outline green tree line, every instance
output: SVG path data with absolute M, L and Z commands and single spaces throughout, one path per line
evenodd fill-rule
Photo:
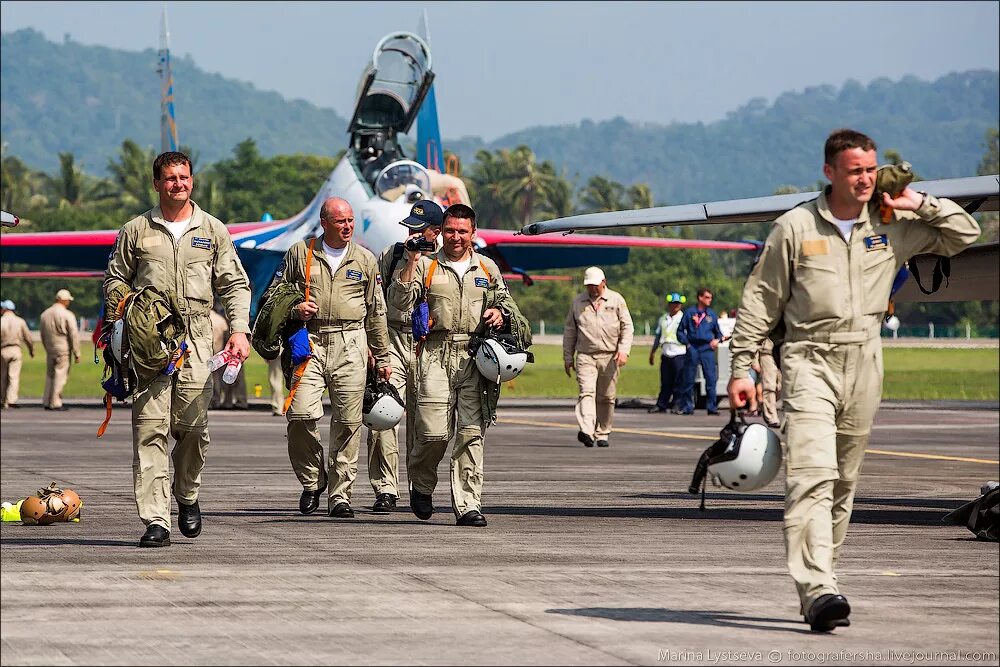
M 150 173 L 154 152 L 126 139 L 101 175 L 86 173 L 69 151 L 59 154 L 59 171 L 49 174 L 28 166 L 17 156 L 4 154 L 0 163 L 0 197 L 4 210 L 17 212 L 24 220 L 18 231 L 44 231 L 114 229 L 156 203 Z M 463 171 L 483 228 L 517 229 L 531 221 L 577 214 L 653 207 L 655 195 L 647 183 L 624 184 L 602 175 L 592 176 L 578 188 L 548 160 L 540 161 L 528 145 L 512 149 L 480 150 Z M 266 211 L 276 219 L 290 216 L 302 209 L 326 179 L 339 158 L 300 154 L 263 157 L 252 138 L 236 144 L 230 157 L 202 168 L 197 154 L 185 149 L 195 163 L 195 202 L 227 223 L 256 220 Z M 691 303 L 698 286 L 713 288 L 717 309 L 735 309 L 752 259 L 749 253 L 699 250 L 633 249 L 627 264 L 604 267 L 611 287 L 624 294 L 637 321 L 657 319 L 664 306 L 664 294 L 677 291 L 688 295 Z M 94 317 L 99 307 L 99 280 L 10 279 L 3 279 L 3 296 L 16 300 L 20 313 L 33 318 L 50 304 L 58 288 L 67 286 L 78 297 L 73 307 L 79 316 Z M 538 281 L 530 288 L 514 287 L 524 313 L 531 319 L 561 325 L 569 301 L 580 289 L 582 269 L 543 271 L 538 275 L 571 273 L 573 281 Z M 996 302 L 976 302 L 967 304 L 919 304 L 899 307 L 904 323 L 970 324 L 983 329 L 997 326 Z M 672 237 L 764 240 L 769 230 L 769 223 L 750 225 L 711 225 L 692 227 L 625 229 L 624 234 Z M 981 173 L 996 173 L 997 134 L 994 128 L 986 137 Z M 886 160 L 899 159 L 898 153 L 885 152 Z M 778 191 L 794 191 L 794 186 L 784 186 Z M 23 268 L 4 264 L 5 271 Z

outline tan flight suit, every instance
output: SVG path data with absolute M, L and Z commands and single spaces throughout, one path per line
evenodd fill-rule
M 895 211 L 890 224 L 882 224 L 876 202 L 863 209 L 848 241 L 840 234 L 824 195 L 779 216 L 745 285 L 730 349 L 732 378 L 746 378 L 753 355 L 773 328 L 784 322 L 785 332 L 781 355 L 787 452 L 784 532 L 789 571 L 797 586 L 803 614 L 820 595 L 838 593 L 835 564 L 848 527 L 857 482 L 872 423 L 880 401 L 883 374 L 880 329 L 894 277 L 904 261 L 920 252 L 952 256 L 979 238 L 977 223 L 953 201 L 927 196 L 917 212 Z
M 761 371 L 762 397 L 761 413 L 766 422 L 774 424 L 779 421 L 776 402 L 777 396 L 781 390 L 781 374 L 777 366 L 774 356 L 774 342 L 769 338 L 765 338 L 760 350 L 759 361 Z
M 280 358 L 280 354 L 279 357 L 268 361 L 268 379 L 270 394 L 270 405 L 273 415 L 277 416 L 282 414 L 284 399 L 284 381 Z
M 123 286 L 132 292 L 153 285 L 166 296 L 174 296 L 187 329 L 188 352 L 179 371 L 170 376 L 158 375 L 149 386 L 133 395 L 132 417 L 133 437 L 133 479 L 138 512 L 145 525 L 158 524 L 170 531 L 170 492 L 181 504 L 190 505 L 197 501 L 209 438 L 207 414 L 213 388 L 206 361 L 213 355 L 213 335 L 210 313 L 216 294 L 222 300 L 233 332 L 249 333 L 250 284 L 225 225 L 192 202 L 195 210 L 185 231 L 176 243 L 157 207 L 126 223 L 119 234 L 106 271 L 104 285 L 107 312 L 117 311 L 116 294 Z M 169 435 L 176 441 L 170 454 L 175 472 L 171 486 L 167 448 Z
M 580 431 L 598 440 L 607 440 L 611 432 L 616 395 L 616 385 L 620 369 L 615 360 L 616 353 L 629 354 L 633 340 L 633 324 L 625 299 L 618 293 L 605 287 L 603 295 L 593 302 L 586 291 L 580 294 L 571 303 L 565 322 L 563 337 L 563 356 L 565 365 L 575 363 L 579 393 L 575 411 Z
M 310 270 L 310 299 L 320 308 L 315 316 L 306 322 L 313 353 L 286 413 L 289 458 L 297 478 L 305 489 L 313 491 L 327 485 L 329 509 L 340 503 L 350 503 L 353 482 L 356 477 L 361 434 L 363 397 L 366 381 L 368 347 L 372 350 L 378 369 L 389 365 L 388 336 L 386 328 L 384 299 L 376 259 L 368 250 L 351 241 L 334 275 L 323 249 L 323 238 L 316 238 Z M 309 241 L 300 241 L 287 250 L 277 281 L 293 283 L 305 292 L 305 271 Z M 326 468 L 318 423 L 323 414 L 322 396 L 328 388 L 332 407 L 329 454 Z
M 30 355 L 34 358 L 34 346 L 31 333 L 24 319 L 18 316 L 13 311 L 5 311 L 0 318 L 0 399 L 4 408 L 16 405 L 19 395 L 20 372 L 22 364 L 22 356 L 21 343 L 27 345 Z
M 40 315 L 40 330 L 42 343 L 46 351 L 46 375 L 43 399 L 43 407 L 58 408 L 62 406 L 62 393 L 68 378 L 71 354 L 75 358 L 79 358 L 78 326 L 75 317 L 70 310 L 57 301 Z
M 457 518 L 473 510 L 480 511 L 484 471 L 484 440 L 486 425 L 481 407 L 480 376 L 474 360 L 467 352 L 470 336 L 480 324 L 485 307 L 484 302 L 490 283 L 498 284 L 497 295 L 501 301 L 511 299 L 499 269 L 491 259 L 473 251 L 468 268 L 461 277 L 446 262 L 444 250 L 422 258 L 417 263 L 414 279 L 410 283 L 392 282 L 388 299 L 400 312 L 412 311 L 424 287 L 424 280 L 434 259 L 439 260 L 429 284 L 428 299 L 432 328 L 417 357 L 414 375 L 415 407 L 412 448 L 407 457 L 407 471 L 411 487 L 421 494 L 432 495 L 438 482 L 437 467 L 445 453 L 449 441 L 454 438 L 450 467 L 452 508 Z
M 413 435 L 413 416 L 416 410 L 413 401 L 414 344 L 411 332 L 411 318 L 412 310 L 402 311 L 387 300 L 386 308 L 389 342 L 389 355 L 392 372 L 390 380 L 404 402 L 406 426 L 406 451 L 408 456 L 412 447 Z M 369 431 L 367 443 L 368 453 L 368 472 L 371 485 L 376 494 L 385 493 L 398 497 L 398 431 L 397 427 L 382 431 Z M 393 260 L 393 252 L 396 244 L 390 244 L 379 256 L 379 270 L 384 286 L 391 284 L 393 277 L 388 274 Z M 397 275 L 406 265 L 405 251 L 392 270 Z

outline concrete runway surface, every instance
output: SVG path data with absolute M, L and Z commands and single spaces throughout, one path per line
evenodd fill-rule
M 940 523 L 944 513 L 976 497 L 981 483 L 998 476 L 998 411 L 996 405 L 901 404 L 884 406 L 878 415 L 839 572 L 842 590 L 853 606 L 852 626 L 828 635 L 814 635 L 802 621 L 784 562 L 781 521 L 783 478 L 747 496 L 709 487 L 706 513 L 686 491 L 697 455 L 714 440 L 726 417 L 650 415 L 643 410 L 618 410 L 610 449 L 587 449 L 577 443 L 571 403 L 521 400 L 501 403 L 500 422 L 487 433 L 484 529 L 456 527 L 449 505 L 447 459 L 442 463 L 434 518 L 423 523 L 410 514 L 406 497 L 391 516 L 373 515 L 363 448 L 353 500 L 357 518 L 335 521 L 321 511 L 306 517 L 296 511 L 300 488 L 287 461 L 284 420 L 260 405 L 248 412 L 214 411 L 209 422 L 212 440 L 200 498 L 205 530 L 193 541 L 174 530 L 169 548 L 142 549 L 132 490 L 129 409 L 119 407 L 103 440 L 94 437 L 104 412 L 91 401 L 58 414 L 30 406 L 2 413 L 2 500 L 15 501 L 54 480 L 78 491 L 84 500 L 81 523 L 34 527 L 6 523 L 0 532 L 1 664 L 300 664 L 997 664 L 1000 641 L 998 546 L 976 541 L 969 530 Z

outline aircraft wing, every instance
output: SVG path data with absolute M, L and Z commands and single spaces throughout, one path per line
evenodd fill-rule
M 64 270 L 91 271 L 104 272 L 119 230 L 95 230 L 89 231 L 10 233 L 0 234 L 0 259 L 3 263 L 24 264 L 32 266 L 59 267 Z M 228 225 L 227 229 L 234 235 L 246 235 L 251 232 L 266 233 L 270 228 L 281 229 L 287 221 L 272 222 L 253 222 Z M 61 273 L 19 272 L 18 276 L 50 277 L 55 276 L 70 277 Z M 5 273 L 8 278 L 15 275 Z
M 647 209 L 589 214 L 531 223 L 521 230 L 527 235 L 626 227 L 662 226 L 762 222 L 771 221 L 784 212 L 818 196 L 819 191 L 812 192 L 659 207 Z M 913 185 L 916 189 L 953 200 L 972 212 L 997 211 L 1000 200 L 1000 175 L 972 177 L 919 182 Z
M 761 244 L 747 241 L 715 241 L 688 239 L 576 234 L 566 236 L 541 238 L 507 230 L 478 229 L 476 233 L 480 249 L 497 261 L 502 270 L 518 272 L 586 266 L 592 264 L 621 264 L 627 261 L 630 248 L 637 247 L 671 249 L 696 249 L 756 251 Z

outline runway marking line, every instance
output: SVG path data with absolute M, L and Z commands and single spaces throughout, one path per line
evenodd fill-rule
M 873 454 L 900 457 L 961 462 L 980 463 L 994 465 L 1000 465 L 1000 461 L 976 458 L 928 454 L 884 450 L 878 449 L 866 449 L 866 454 Z M 655 436 L 669 438 L 714 441 L 718 439 L 717 437 L 656 431 L 640 429 L 616 428 L 614 432 L 631 434 Z M 579 430 L 577 425 L 543 421 L 501 418 L 497 421 L 510 424 Z

